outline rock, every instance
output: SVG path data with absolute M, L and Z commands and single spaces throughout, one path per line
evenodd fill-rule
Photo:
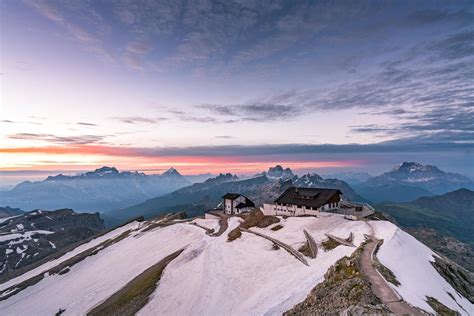
M 386 315 L 391 314 L 389 310 L 372 292 L 370 284 L 360 272 L 359 263 L 362 248 L 358 248 L 351 257 L 345 257 L 337 261 L 335 265 L 331 266 L 325 274 L 325 280 L 314 288 L 305 300 L 283 314 L 286 315 L 332 315 L 336 314 L 345 315 L 364 315 L 369 314 Z

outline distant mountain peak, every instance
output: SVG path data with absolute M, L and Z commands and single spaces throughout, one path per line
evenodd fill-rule
M 226 174 L 220 173 L 217 177 L 208 179 L 203 183 L 207 183 L 209 184 L 214 183 L 222 183 L 227 182 L 240 180 L 239 179 L 237 176 L 230 173 L 224 173 Z
M 380 175 L 369 179 L 358 187 L 359 192 L 375 202 L 387 200 L 391 201 L 400 202 L 410 201 L 422 196 L 428 196 L 441 194 L 462 188 L 470 189 L 474 188 L 474 182 L 469 178 L 459 174 L 446 172 L 433 165 L 425 165 L 415 162 L 409 162 L 405 161 L 391 170 Z
M 117 168 L 113 167 L 104 166 L 100 168 L 94 170 L 94 173 L 99 174 L 118 174 L 119 172 Z
M 181 174 L 173 167 L 170 168 L 166 171 L 162 173 L 162 175 L 169 176 L 181 176 Z
M 398 166 L 392 169 L 392 172 L 399 172 L 399 171 L 411 173 L 411 172 L 422 171 L 432 170 L 441 171 L 437 167 L 429 165 L 425 165 L 415 162 L 403 162 Z
M 301 186 L 310 186 L 323 180 L 324 180 L 322 177 L 315 173 L 310 173 L 306 174 L 297 179 L 297 183 Z
M 445 172 L 437 167 L 432 165 L 424 165 L 419 163 L 413 162 L 404 162 L 384 175 L 395 180 L 400 180 L 408 182 L 420 182 L 432 181 L 442 179 L 446 179 L 452 181 L 465 181 L 469 178 L 457 174 Z
M 282 178 L 293 179 L 295 175 L 294 174 L 290 168 L 288 168 L 284 169 L 281 165 L 277 165 L 274 167 L 270 167 L 267 172 L 267 176 L 271 178 Z

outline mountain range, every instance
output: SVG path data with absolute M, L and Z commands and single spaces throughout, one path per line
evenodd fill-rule
M 229 192 L 237 192 L 248 197 L 258 206 L 266 202 L 271 202 L 290 186 L 299 186 L 319 188 L 332 188 L 341 190 L 345 197 L 352 201 L 366 202 L 367 200 L 360 196 L 345 182 L 337 179 L 325 179 L 314 173 L 298 177 L 288 168 L 284 169 L 280 166 L 276 166 L 261 174 L 249 179 L 240 179 L 235 175 L 228 173 L 209 179 L 202 183 L 196 183 L 190 186 L 179 189 L 171 193 L 156 197 L 130 207 L 107 212 L 103 214 L 107 223 L 117 223 L 138 216 L 149 218 L 171 211 L 186 211 L 189 216 L 203 215 L 206 210 L 214 208 L 220 202 L 223 195 Z
M 132 205 L 153 197 L 167 193 L 190 184 L 178 171 L 172 168 L 161 174 L 155 175 L 148 175 L 137 172 L 119 172 L 115 167 L 103 167 L 93 171 L 71 176 L 61 174 L 48 177 L 44 180 L 34 182 L 26 181 L 19 184 L 9 191 L 0 191 L 0 203 L 25 210 L 42 209 L 53 210 L 63 208 L 70 208 L 82 212 L 100 212 Z
M 391 306 L 380 300 L 369 281 L 371 272 L 362 267 L 365 249 L 370 243 L 366 236 L 370 234 L 383 241 L 378 247 L 368 251 L 373 274 L 383 276 L 399 294 L 399 299 L 418 311 L 434 314 L 469 314 L 474 311 L 474 276 L 460 265 L 474 272 L 474 192 L 466 188 L 443 194 L 433 195 L 455 187 L 470 187 L 473 181 L 463 176 L 444 172 L 435 167 L 406 162 L 388 172 L 355 184 L 356 188 L 369 188 L 374 200 L 388 200 L 391 193 L 396 199 L 375 204 L 379 217 L 369 221 L 350 221 L 341 216 L 329 213 L 316 217 L 282 218 L 262 215 L 262 224 L 254 213 L 230 218 L 227 224 L 218 219 L 196 217 L 217 206 L 225 192 L 237 192 L 250 198 L 257 206 L 272 201 L 290 186 L 340 189 L 348 201 L 369 202 L 344 181 L 336 178 L 324 178 L 314 172 L 298 176 L 290 169 L 278 165 L 252 177 L 243 179 L 228 172 L 191 185 L 174 167 L 159 175 L 148 176 L 137 172 L 120 172 L 114 167 L 105 167 L 74 176 L 56 175 L 42 181 L 21 183 L 13 189 L 31 199 L 57 200 L 61 203 L 79 203 L 78 199 L 92 199 L 83 203 L 125 204 L 134 196 L 140 199 L 136 204 L 93 214 L 77 213 L 69 209 L 24 212 L 10 207 L 0 208 L 0 215 L 9 216 L 0 220 L 0 310 L 10 314 L 132 314 L 135 310 L 147 314 L 235 313 L 242 314 L 379 314 L 389 313 Z M 308 253 L 311 238 L 316 245 L 316 259 Z M 168 214 L 183 211 L 191 219 L 183 219 L 184 213 L 174 217 Z M 327 236 L 336 236 L 343 244 L 336 244 Z M 106 231 L 105 226 L 121 225 Z M 409 203 L 398 201 L 414 197 Z M 379 219 L 385 217 L 398 225 Z M 361 179 L 367 175 L 356 175 Z
M 354 186 L 355 190 L 364 197 L 374 202 L 390 201 L 399 202 L 407 202 L 423 196 L 429 196 L 446 193 L 455 190 L 463 188 L 470 189 L 474 189 L 474 181 L 460 174 L 445 172 L 434 166 L 421 164 L 413 162 L 404 162 L 389 171 L 378 176 L 372 177 L 365 181 Z

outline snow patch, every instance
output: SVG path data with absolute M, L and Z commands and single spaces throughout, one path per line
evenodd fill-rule
M 54 232 L 43 230 L 33 230 L 35 231 L 30 231 L 23 233 L 17 233 L 2 235 L 0 235 L 0 242 L 19 239 L 19 241 L 15 241 L 9 243 L 11 244 L 20 243 L 24 241 L 25 240 L 30 240 L 32 235 L 39 234 L 51 234 Z
M 10 220 L 14 218 L 22 216 L 23 215 L 15 215 L 17 216 L 13 216 L 0 219 L 0 224 Z

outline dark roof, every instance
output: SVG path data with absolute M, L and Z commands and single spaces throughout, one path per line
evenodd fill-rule
M 240 195 L 241 194 L 233 193 L 229 193 L 225 194 L 222 198 L 224 199 L 228 199 L 233 200 L 239 197 Z
M 309 188 L 302 188 L 290 187 L 274 201 L 278 203 L 294 205 L 318 208 L 330 202 L 328 202 L 335 194 L 342 195 L 341 191 L 336 189 Z
M 246 198 L 245 203 L 240 203 L 235 207 L 238 209 L 248 207 L 254 207 L 255 205 L 250 199 Z

